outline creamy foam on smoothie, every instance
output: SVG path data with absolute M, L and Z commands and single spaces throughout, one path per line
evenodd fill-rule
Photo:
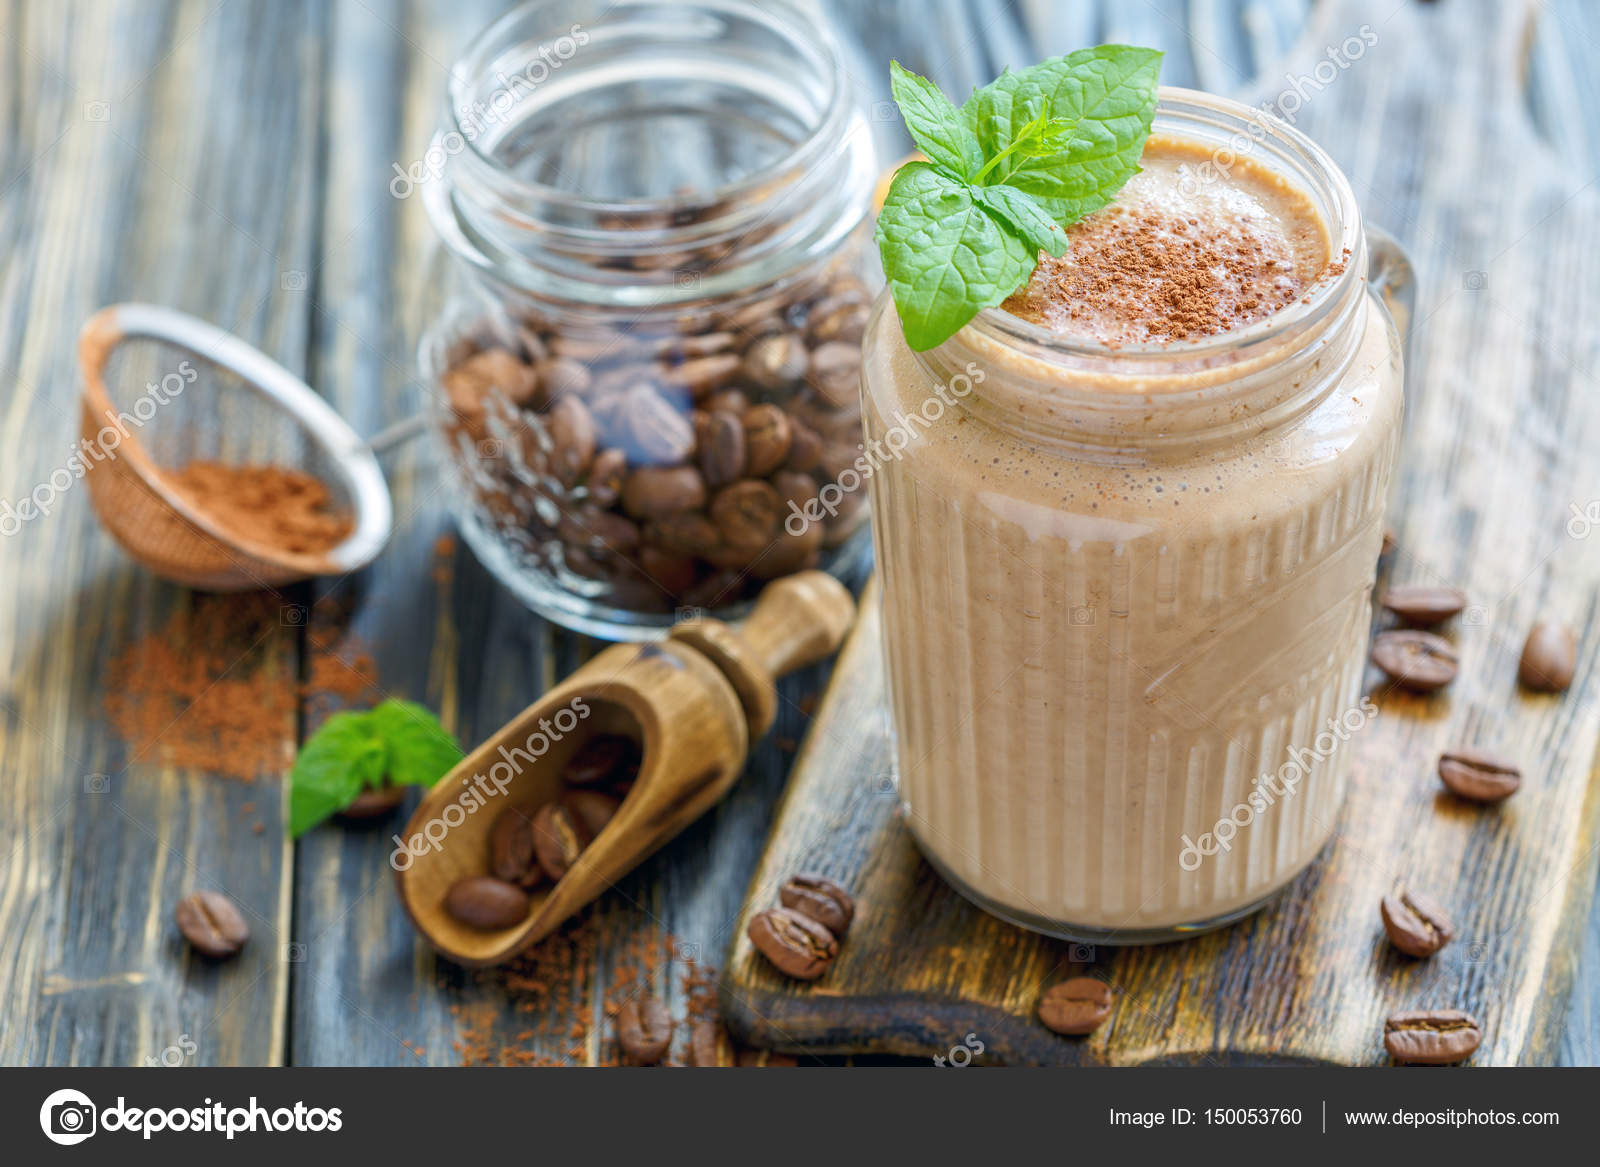
M 1111 205 L 1069 227 L 1070 250 L 1059 259 L 1043 255 L 1029 283 L 1004 303 L 1010 313 L 1063 334 L 1075 334 L 1113 346 L 1194 339 L 1236 329 L 1277 312 L 1305 293 L 1331 265 L 1327 228 L 1306 195 L 1253 161 L 1236 157 L 1223 173 L 1203 145 L 1152 136 L 1141 157 L 1142 171 L 1129 180 Z

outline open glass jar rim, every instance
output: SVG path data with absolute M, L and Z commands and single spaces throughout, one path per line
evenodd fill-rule
M 836 249 L 864 217 L 876 173 L 872 141 L 834 37 L 785 3 L 711 0 L 668 6 L 636 0 L 602 5 L 536 0 L 504 16 L 475 40 L 452 69 L 447 115 L 419 175 L 429 217 L 450 251 L 501 284 L 556 303 L 668 310 L 776 284 Z M 615 153 L 619 143 L 663 152 L 656 165 L 632 168 L 629 181 L 601 180 L 583 168 L 585 135 L 597 154 Z M 675 166 L 672 151 L 697 151 Z M 705 181 L 706 162 L 720 169 Z

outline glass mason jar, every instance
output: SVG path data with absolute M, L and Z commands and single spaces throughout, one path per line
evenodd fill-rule
M 1223 925 L 1253 910 L 1310 863 L 1333 831 L 1345 791 L 1348 743 L 1376 710 L 1361 694 L 1372 589 L 1402 412 L 1402 350 L 1388 311 L 1368 286 L 1368 246 L 1348 181 L 1305 135 L 1234 102 L 1163 88 L 1154 132 L 1240 153 L 1241 134 L 1253 160 L 1303 190 L 1325 220 L 1335 263 L 1314 290 L 1279 313 L 1231 332 L 1192 341 L 1114 348 L 1057 335 L 1000 310 L 988 310 L 944 345 L 921 355 L 907 349 L 887 296 L 876 304 L 863 349 L 867 449 L 887 451 L 871 483 L 901 797 L 922 852 L 959 889 L 986 910 L 1032 929 L 1095 943 L 1151 943 Z
M 735 618 L 766 580 L 815 566 L 849 577 L 871 553 L 863 506 L 839 506 L 820 523 L 788 523 L 860 450 L 859 345 L 874 288 L 868 212 L 876 171 L 871 137 L 833 38 L 786 5 L 725 0 L 678 4 L 554 2 L 525 4 L 483 32 L 451 72 L 448 118 L 422 161 L 397 172 L 393 185 L 420 192 L 441 242 L 418 360 L 436 395 L 436 427 L 455 478 L 459 527 L 481 560 L 528 605 L 552 620 L 594 635 L 623 639 L 663 631 L 685 607 Z

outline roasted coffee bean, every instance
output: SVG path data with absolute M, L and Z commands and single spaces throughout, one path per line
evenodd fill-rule
M 819 303 L 813 311 L 808 329 L 808 338 L 815 344 L 841 342 L 854 346 L 860 346 L 870 312 L 867 304 L 859 302 L 840 303 L 836 298 Z
M 747 931 L 751 942 L 778 970 L 795 979 L 812 980 L 821 976 L 837 956 L 838 948 L 836 939 L 826 927 L 807 916 L 786 907 L 780 907 L 758 913 L 752 920 Z
M 1451 1009 L 1426 1011 L 1404 1011 L 1391 1014 L 1385 1022 L 1384 1043 L 1389 1054 L 1396 1062 L 1409 1064 L 1438 1065 L 1458 1063 L 1470 1057 L 1481 1044 L 1482 1034 L 1475 1019 L 1465 1012 Z
M 737 339 L 732 332 L 715 331 L 696 335 L 686 335 L 678 333 L 662 338 L 653 345 L 653 351 L 657 356 L 676 363 L 684 360 L 715 355 L 729 351 L 735 346 Z
M 790 470 L 804 472 L 814 470 L 821 462 L 824 445 L 820 435 L 804 423 L 791 418 L 791 429 L 792 433 L 787 466 Z
M 530 366 L 536 366 L 549 356 L 548 345 L 537 331 L 527 327 L 516 327 L 514 331 L 519 352 L 524 362 Z
M 606 443 L 620 447 L 633 465 L 640 466 L 669 466 L 687 459 L 695 447 L 695 433 L 692 424 L 682 411 L 649 386 L 638 385 L 622 394 L 618 402 L 607 411 Z
M 1431 692 L 1448 684 L 1456 677 L 1458 660 L 1454 646 L 1437 635 L 1419 630 L 1400 630 L 1381 633 L 1375 640 L 1371 655 L 1372 661 L 1402 687 L 1418 692 Z
M 707 485 L 714 489 L 735 481 L 744 475 L 746 463 L 746 445 L 745 428 L 738 415 L 719 411 L 710 414 L 700 441 L 700 465 Z
M 625 1060 L 636 1066 L 656 1066 L 667 1053 L 671 1043 L 674 1027 L 670 1011 L 664 1003 L 653 997 L 646 995 L 624 1001 L 617 1014 L 617 1035 Z
M 178 902 L 175 911 L 176 923 L 181 933 L 192 947 L 207 956 L 219 959 L 232 957 L 238 953 L 249 938 L 250 932 L 241 912 L 229 898 L 217 892 L 203 891 L 191 894 Z
M 727 385 L 739 372 L 742 360 L 738 354 L 726 353 L 686 361 L 665 371 L 662 378 L 666 386 L 685 389 L 697 400 Z
M 589 498 L 597 505 L 607 507 L 614 506 L 620 498 L 622 484 L 628 469 L 626 455 L 620 449 L 610 448 L 598 452 L 590 466 L 586 482 Z
M 1383 606 L 1407 623 L 1424 626 L 1438 624 L 1458 614 L 1466 605 L 1466 594 L 1456 587 L 1415 585 L 1388 588 L 1382 600 Z
M 446 895 L 444 905 L 448 914 L 459 922 L 477 930 L 494 931 L 511 927 L 526 919 L 530 904 L 527 894 L 520 887 L 500 879 L 487 876 L 474 876 L 460 879 L 451 886 Z
M 704 505 L 706 498 L 705 482 L 699 471 L 690 466 L 670 466 L 666 467 L 641 467 L 632 471 L 623 483 L 622 502 L 627 513 L 637 519 L 654 519 L 679 512 L 697 509 Z
M 825 523 L 808 521 L 799 534 L 794 534 L 782 526 L 771 543 L 757 555 L 749 558 L 749 569 L 752 576 L 759 580 L 767 581 L 817 566 L 827 533 Z
M 783 465 L 789 455 L 792 438 L 792 428 L 788 415 L 775 405 L 765 404 L 752 407 L 742 418 L 746 453 L 746 472 L 752 477 L 764 477 Z
M 1399 950 L 1413 957 L 1424 958 L 1439 952 L 1454 936 L 1454 926 L 1441 907 L 1422 894 L 1403 889 L 1392 895 L 1383 897 L 1380 906 L 1382 920 L 1391 943 Z
M 830 341 L 812 351 L 807 381 L 826 404 L 837 410 L 859 406 L 859 385 L 860 351 L 857 345 Z
M 602 785 L 611 781 L 616 774 L 637 757 L 639 749 L 630 738 L 620 735 L 602 734 L 591 737 L 579 746 L 567 760 L 562 769 L 562 779 L 567 785 L 583 787 Z
M 1575 673 L 1577 645 L 1572 630 L 1564 624 L 1553 622 L 1539 622 L 1534 625 L 1524 645 L 1519 665 L 1519 677 L 1523 685 L 1536 691 L 1549 692 L 1564 691 L 1570 684 Z
M 818 488 L 815 480 L 808 474 L 788 469 L 779 471 L 773 475 L 771 480 L 774 487 L 778 492 L 787 512 L 797 509 L 804 511 L 807 505 L 818 497 Z
M 592 378 L 587 368 L 579 362 L 564 357 L 555 357 L 540 362 L 533 368 L 537 374 L 541 398 L 548 406 L 569 395 L 585 396 L 592 385 Z
M 803 339 L 792 333 L 781 333 L 762 337 L 751 343 L 744 356 L 740 371 L 741 376 L 761 390 L 771 393 L 776 393 L 805 377 L 810 361 L 810 354 Z
M 1114 1001 L 1114 993 L 1107 983 L 1091 977 L 1076 977 L 1052 986 L 1041 995 L 1038 1004 L 1038 1016 L 1045 1026 L 1058 1034 L 1069 1035 L 1082 1035 L 1093 1031 L 1109 1017 Z
M 706 1068 L 730 1066 L 734 1064 L 734 1054 L 731 1042 L 724 1027 L 714 1020 L 702 1019 L 692 1023 L 690 1033 L 690 1052 L 693 1066 Z
M 1441 754 L 1438 765 L 1438 773 L 1445 786 L 1457 796 L 1473 801 L 1488 803 L 1503 801 L 1520 789 L 1521 773 L 1516 764 L 1484 750 L 1471 747 L 1458 747 Z
M 340 818 L 358 821 L 385 816 L 397 808 L 405 800 L 405 787 L 382 785 L 376 788 L 368 787 L 352 802 L 337 813 Z
M 720 546 L 721 536 L 715 523 L 698 510 L 661 516 L 645 524 L 644 537 L 648 543 L 670 553 L 704 557 L 710 555 Z
M 535 815 L 533 825 L 535 849 L 540 865 L 551 880 L 559 881 L 577 860 L 591 839 L 583 824 L 563 802 L 554 802 L 543 805 Z
M 574 485 L 590 467 L 596 448 L 597 429 L 590 411 L 580 398 L 568 395 L 555 402 L 546 417 L 552 445 L 551 466 L 558 479 L 566 486 Z
M 782 501 L 775 488 L 765 481 L 746 479 L 720 490 L 712 500 L 709 511 L 723 542 L 732 550 L 741 553 L 763 550 L 777 537 L 784 512 Z
M 585 846 L 593 842 L 620 809 L 621 803 L 618 798 L 597 790 L 579 789 L 566 792 L 561 799 L 561 804 L 585 841 Z
M 713 393 L 704 400 L 702 404 L 705 411 L 710 414 L 727 413 L 740 418 L 750 407 L 750 399 L 741 389 L 730 388 Z
M 665 551 L 647 544 L 639 549 L 637 560 L 638 566 L 645 579 L 656 586 L 669 597 L 677 597 L 693 585 L 698 573 L 694 557 Z
M 516 355 L 504 348 L 492 347 L 477 353 L 445 375 L 454 402 L 457 391 L 480 399 L 495 393 L 513 405 L 525 407 L 533 403 L 542 379 L 535 368 L 523 363 Z
M 838 939 L 842 939 L 850 928 L 855 908 L 853 899 L 840 885 L 822 876 L 802 873 L 790 877 L 782 886 L 779 893 L 781 902 L 784 906 L 811 918 L 825 927 Z
M 557 532 L 566 543 L 600 557 L 631 554 L 639 543 L 640 531 L 638 526 L 623 516 L 591 504 L 579 504 L 563 512 L 557 522 Z
M 543 880 L 545 874 L 536 857 L 532 824 L 533 810 L 513 805 L 501 811 L 492 825 L 489 837 L 490 871 L 495 878 L 527 888 L 535 886 Z

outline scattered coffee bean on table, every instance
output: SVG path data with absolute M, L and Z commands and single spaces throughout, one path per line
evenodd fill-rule
M 489 876 L 474 876 L 458 880 L 447 892 L 444 905 L 448 914 L 458 921 L 472 928 L 487 931 L 501 930 L 518 924 L 527 916 L 530 904 L 527 894 L 518 886 Z
M 790 877 L 780 888 L 780 901 L 784 906 L 809 917 L 826 927 L 836 938 L 842 939 L 848 930 L 854 915 L 854 900 L 839 884 L 820 876 L 801 873 Z
M 352 802 L 337 813 L 339 817 L 349 820 L 365 820 L 379 817 L 389 814 L 403 802 L 405 797 L 405 787 L 384 785 L 374 788 L 367 788 Z
M 1466 605 L 1466 594 L 1458 588 L 1442 586 L 1412 585 L 1389 587 L 1382 600 L 1382 605 L 1402 620 L 1415 625 L 1432 625 L 1440 623 L 1460 613 Z
M 733 1065 L 734 1055 L 731 1042 L 724 1027 L 714 1020 L 703 1019 L 694 1022 L 691 1027 L 690 1048 L 691 1061 L 694 1066 L 707 1068 Z
M 1565 690 L 1572 681 L 1576 666 L 1576 642 L 1572 630 L 1565 625 L 1555 622 L 1539 622 L 1534 625 L 1524 645 L 1519 664 L 1519 678 L 1524 686 L 1540 692 L 1557 692 Z
M 1472 747 L 1458 747 L 1441 754 L 1438 765 L 1438 773 L 1445 786 L 1455 795 L 1473 801 L 1488 803 L 1503 801 L 1520 789 L 1521 773 L 1516 764 L 1484 750 Z
M 1464 1061 L 1474 1053 L 1481 1043 L 1482 1035 L 1477 1023 L 1469 1014 L 1458 1010 L 1443 1009 L 1427 1011 L 1410 1011 L 1394 1013 L 1385 1021 L 1384 1046 L 1396 1062 L 1425 1065 L 1445 1065 Z
M 1454 926 L 1441 907 L 1424 894 L 1403 889 L 1381 900 L 1381 916 L 1390 941 L 1399 950 L 1413 957 L 1424 958 L 1439 952 L 1454 936 Z
M 1038 1017 L 1046 1027 L 1061 1035 L 1084 1035 L 1099 1027 L 1110 1015 L 1114 1001 L 1114 991 L 1104 982 L 1092 977 L 1076 977 L 1052 986 L 1041 995 L 1038 1005 Z
M 790 908 L 779 907 L 756 914 L 748 928 L 748 936 L 756 948 L 781 972 L 796 979 L 812 980 L 821 976 L 837 956 L 838 948 L 836 938 L 824 925 Z
M 1372 661 L 1400 686 L 1419 693 L 1431 692 L 1448 685 L 1456 676 L 1458 665 L 1457 652 L 1450 642 L 1432 633 L 1418 630 L 1397 630 L 1382 632 L 1375 640 L 1371 655 Z
M 670 1047 L 674 1027 L 669 1008 L 659 999 L 647 995 L 627 1000 L 619 1009 L 616 1023 L 618 1040 L 625 1058 L 631 1064 L 641 1066 L 658 1065 Z
M 179 901 L 175 910 L 175 918 L 180 931 L 191 946 L 205 955 L 219 959 L 232 957 L 240 951 L 250 935 L 248 926 L 236 905 L 228 897 L 216 892 L 204 891 L 194 893 Z

